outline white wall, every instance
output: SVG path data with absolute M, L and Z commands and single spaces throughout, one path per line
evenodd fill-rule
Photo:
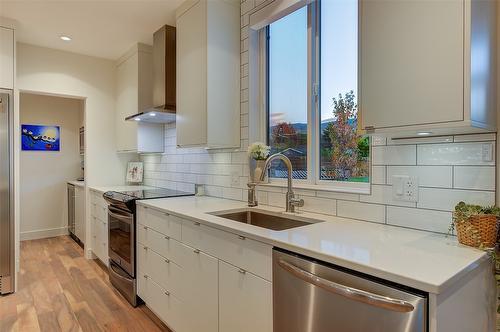
M 67 205 L 66 184 L 67 180 L 75 180 L 80 174 L 79 136 L 80 118 L 83 111 L 83 100 L 74 99 L 22 93 L 20 97 L 20 124 L 56 125 L 60 127 L 60 152 L 30 151 L 20 151 L 20 236 L 21 240 L 40 238 L 67 234 Z
M 483 135 L 453 136 L 442 139 L 407 140 L 398 144 L 381 138 L 374 140 L 372 178 L 373 183 L 371 195 L 349 194 L 330 192 L 318 190 L 295 190 L 305 201 L 304 207 L 298 210 L 314 212 L 441 233 L 446 233 L 451 222 L 454 205 L 461 200 L 468 202 L 489 205 L 495 203 L 495 161 L 487 162 L 480 159 L 483 144 L 492 145 L 495 151 L 496 137 L 493 133 Z M 184 190 L 192 190 L 195 182 L 205 184 L 207 195 L 245 201 L 247 199 L 248 163 L 246 151 L 249 141 L 249 115 L 256 111 L 255 107 L 249 106 L 249 12 L 265 4 L 262 0 L 246 0 L 241 3 L 241 131 L 241 151 L 228 150 L 210 151 L 198 148 L 177 149 L 176 144 L 176 133 L 175 124 L 166 125 L 165 151 L 163 155 L 141 156 L 145 163 L 145 184 Z M 419 203 L 411 203 L 394 201 L 391 194 L 392 184 L 391 175 L 418 175 L 420 179 Z M 286 188 L 268 187 L 260 186 L 258 193 L 259 204 L 284 207 Z
M 114 115 L 115 102 L 114 98 L 115 82 L 115 62 L 113 61 L 46 48 L 21 43 L 17 43 L 17 80 L 16 91 L 31 91 L 53 95 L 79 97 L 84 99 L 85 108 L 86 152 L 85 161 L 86 185 L 120 185 L 124 183 L 126 167 L 129 155 L 118 155 L 115 148 Z M 90 226 L 87 220 L 86 238 L 90 238 Z M 89 207 L 87 203 L 86 217 L 90 215 Z M 86 256 L 90 257 L 89 248 L 86 246 Z

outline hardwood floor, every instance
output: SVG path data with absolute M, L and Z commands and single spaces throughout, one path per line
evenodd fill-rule
M 0 297 L 0 332 L 15 331 L 29 332 L 34 331 L 155 331 L 169 331 L 165 326 L 151 318 L 149 310 L 143 306 L 134 308 L 111 286 L 105 268 L 93 260 L 86 260 L 83 256 L 83 250 L 68 236 L 21 242 L 21 255 L 18 293 Z

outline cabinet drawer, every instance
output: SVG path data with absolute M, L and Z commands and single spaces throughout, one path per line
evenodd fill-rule
M 152 229 L 147 226 L 141 225 L 137 225 L 138 229 L 138 242 L 147 247 L 149 247 L 164 257 L 169 259 L 182 266 L 179 255 L 180 247 L 180 243 L 167 235 L 162 234 Z
M 231 233 L 223 231 L 188 220 L 184 220 L 182 227 L 182 242 L 199 249 L 222 260 L 251 272 L 267 280 L 272 281 L 272 247 L 266 244 Z
M 97 218 L 102 221 L 106 221 L 108 220 L 107 211 L 107 206 L 105 207 L 101 207 L 103 206 L 93 203 L 92 202 L 91 209 L 91 215 Z
M 138 223 L 151 228 L 163 234 L 173 238 L 177 240 L 181 240 L 181 220 L 177 217 L 169 214 L 169 213 L 160 211 L 146 207 L 142 206 L 138 206 L 137 211 L 137 217 Z
M 178 296 L 181 292 L 180 290 L 182 279 L 182 268 L 172 261 L 158 254 L 150 248 L 146 247 L 139 243 L 137 249 L 138 253 L 138 268 L 146 273 L 157 283 L 163 288 Z
M 138 288 L 138 295 L 145 301 L 147 306 L 166 324 L 175 331 L 180 331 L 181 329 L 179 326 L 182 320 L 182 302 L 169 291 L 164 289 L 154 281 L 152 279 L 149 275 L 143 273 L 142 275 L 139 275 Z
M 107 207 L 108 204 L 107 203 L 104 199 L 102 195 L 102 193 L 91 191 L 91 203 L 102 207 Z
M 219 261 L 219 332 L 231 332 L 235 331 L 242 332 L 272 332 L 273 328 L 272 323 L 272 283 L 266 280 L 221 261 Z

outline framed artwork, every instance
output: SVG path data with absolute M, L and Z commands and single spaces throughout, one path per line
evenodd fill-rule
M 21 146 L 23 151 L 60 151 L 60 126 L 55 126 L 39 125 L 21 124 Z
M 143 163 L 141 162 L 128 162 L 126 181 L 130 183 L 142 183 L 143 179 Z

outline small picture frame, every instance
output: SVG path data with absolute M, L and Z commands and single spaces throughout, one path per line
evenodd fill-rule
M 127 167 L 127 171 L 126 180 L 129 183 L 142 183 L 143 181 L 143 162 L 129 162 Z

